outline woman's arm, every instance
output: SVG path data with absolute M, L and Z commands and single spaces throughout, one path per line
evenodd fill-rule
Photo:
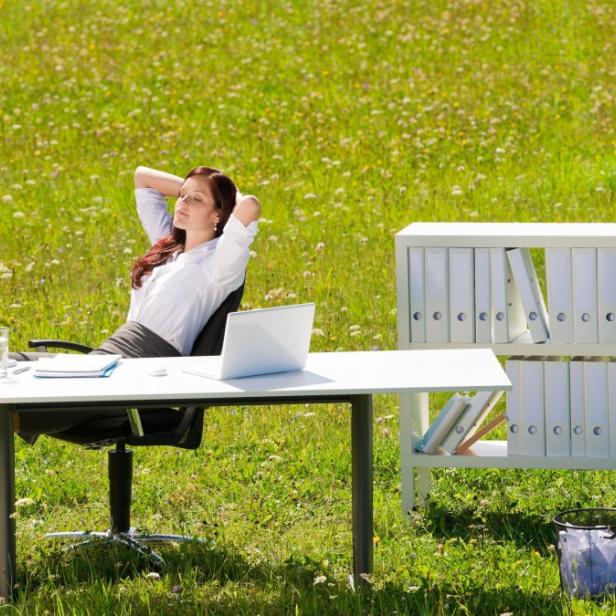
M 184 179 L 175 175 L 142 166 L 138 166 L 134 173 L 134 184 L 135 188 L 152 188 L 157 190 L 165 196 L 173 197 L 177 197 Z
M 234 208 L 233 213 L 246 227 L 252 222 L 258 220 L 260 215 L 260 204 L 256 197 L 249 195 L 244 195 L 238 194 L 238 201 Z

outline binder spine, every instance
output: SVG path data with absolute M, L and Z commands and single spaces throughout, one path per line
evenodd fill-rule
M 449 276 L 448 249 L 443 247 L 426 247 L 425 254 L 426 324 L 426 342 L 449 342 Z
M 502 393 L 499 391 L 481 391 L 468 399 L 468 404 L 463 412 L 444 440 L 441 446 L 448 453 L 454 454 L 458 446 L 465 440 L 473 435 L 479 425 L 490 411 Z
M 574 321 L 574 338 L 576 343 L 598 343 L 597 304 L 597 251 L 593 248 L 572 248 L 573 287 Z
M 608 363 L 608 412 L 609 434 L 610 445 L 609 448 L 609 453 L 610 457 L 616 457 L 616 359 L 611 359 Z
M 450 318 L 450 341 L 460 343 L 471 343 L 475 341 L 474 294 L 474 252 L 472 248 L 449 248 L 449 278 Z
M 569 367 L 568 362 L 556 360 L 546 360 L 544 364 L 545 392 L 546 449 L 546 456 L 559 456 L 566 457 L 571 455 L 570 403 L 569 394 Z
M 467 397 L 455 394 L 447 403 L 421 440 L 417 445 L 416 450 L 426 454 L 434 454 L 447 436 L 457 420 L 464 411 L 467 403 Z
M 508 308 L 506 258 L 504 248 L 490 248 L 491 305 L 492 308 L 490 317 L 491 331 L 491 340 L 496 343 L 505 343 L 509 341 Z
M 475 248 L 475 341 L 479 343 L 488 343 L 492 342 L 491 333 L 491 285 L 490 262 L 490 248 Z
M 612 343 L 616 342 L 616 285 L 614 281 L 614 276 L 616 272 L 616 249 L 612 248 L 599 248 L 597 256 L 598 284 L 598 309 L 599 343 Z
M 574 325 L 573 300 L 571 248 L 545 248 L 545 261 L 548 308 L 548 315 L 550 326 L 550 341 L 560 343 L 572 343 L 574 339 Z
M 507 456 L 513 456 L 522 455 L 522 434 L 523 410 L 520 397 L 521 389 L 521 358 L 511 358 L 506 361 L 505 370 L 512 384 L 512 389 L 506 395 L 507 433 Z
M 533 456 L 546 456 L 545 427 L 543 362 L 539 357 L 521 361 L 521 398 L 523 407 L 524 421 L 522 427 L 522 454 Z
M 607 377 L 608 373 L 607 362 L 600 359 L 584 362 L 585 392 L 586 457 L 608 457 L 610 445 L 609 440 L 608 409 L 608 386 Z
M 527 331 L 526 318 L 519 291 L 516 284 L 510 265 L 503 248 L 503 258 L 505 262 L 507 309 L 508 332 L 507 335 L 507 342 L 511 342 Z
M 425 260 L 424 249 L 419 247 L 411 247 L 408 251 L 408 256 L 410 319 L 410 336 L 412 342 L 422 343 L 426 341 L 426 317 L 425 294 Z
M 549 338 L 547 312 L 533 263 L 528 248 L 517 248 L 507 251 L 507 254 L 516 284 L 519 290 L 528 326 L 533 342 L 544 342 Z
M 571 426 L 571 455 L 575 457 L 586 457 L 585 414 L 584 410 L 585 406 L 584 365 L 583 359 L 573 359 L 569 362 L 570 382 L 570 404 Z

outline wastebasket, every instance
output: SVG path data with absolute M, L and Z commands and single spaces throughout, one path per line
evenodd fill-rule
M 564 511 L 554 516 L 553 521 L 558 534 L 557 549 L 562 590 L 573 597 L 582 597 L 599 596 L 609 592 L 616 592 L 616 508 L 583 508 Z

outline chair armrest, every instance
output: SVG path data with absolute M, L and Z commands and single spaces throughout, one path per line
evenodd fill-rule
M 40 352 L 46 352 L 48 347 L 64 349 L 77 351 L 86 354 L 93 350 L 93 348 L 79 343 L 64 340 L 42 339 L 33 339 L 28 342 L 30 348 L 34 348 Z

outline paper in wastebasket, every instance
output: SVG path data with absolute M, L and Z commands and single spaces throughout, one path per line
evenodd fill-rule
M 559 531 L 560 569 L 563 582 L 570 594 L 580 597 L 592 595 L 597 595 L 616 590 L 616 539 L 614 533 L 608 529 L 579 529 L 573 527 L 564 531 Z

